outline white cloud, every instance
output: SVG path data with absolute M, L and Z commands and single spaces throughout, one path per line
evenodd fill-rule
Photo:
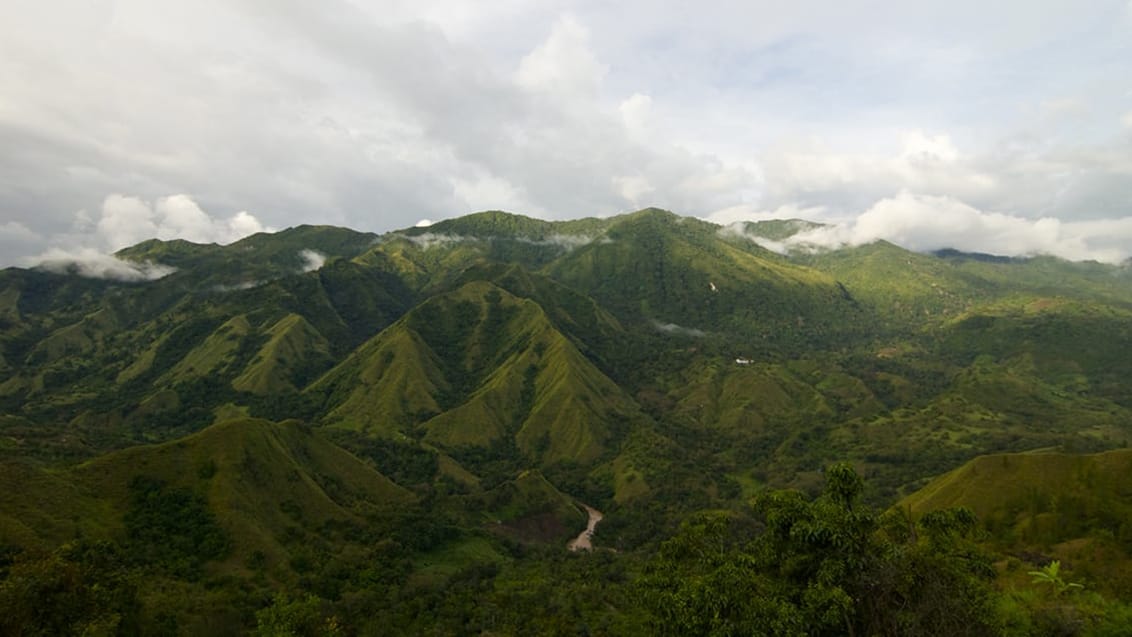
M 947 135 L 941 134 L 930 136 L 919 130 L 910 131 L 904 135 L 903 148 L 900 157 L 912 165 L 929 166 L 935 164 L 954 162 L 960 158 L 959 152 Z
M 41 237 L 22 223 L 17 221 L 9 221 L 0 224 L 0 244 L 5 243 L 12 243 L 31 242 L 39 240 Z
M 522 210 L 530 214 L 534 212 L 523 196 L 508 180 L 478 170 L 479 174 L 474 178 L 453 178 L 453 186 L 454 194 L 464 202 L 469 210 Z
M 478 241 L 476 237 L 468 237 L 456 235 L 426 232 L 418 235 L 405 236 L 405 238 L 422 249 L 428 250 L 434 247 L 442 247 L 457 243 Z
M 136 197 L 128 197 L 115 194 L 107 197 L 102 204 L 100 218 L 95 222 L 96 238 L 112 252 L 145 240 L 158 237 L 159 233 L 158 227 L 154 220 L 154 210 L 149 204 Z M 77 219 L 77 223 L 84 225 L 88 222 L 88 217 L 84 210 Z
M 618 108 L 630 139 L 638 143 L 648 143 L 653 140 L 655 134 L 652 113 L 652 100 L 650 96 L 639 93 L 635 93 L 628 98 L 622 101 Z
M 884 239 L 914 251 L 931 251 L 946 248 L 1013 256 L 1048 254 L 1071 260 L 1094 260 L 1116 264 L 1132 256 L 1132 217 L 1095 221 L 1066 222 L 1050 217 L 1031 219 L 1002 213 L 982 211 L 953 198 L 904 193 L 879 201 L 851 222 L 802 232 L 783 242 L 786 248 L 811 249 L 861 245 Z
M 320 269 L 324 264 L 327 257 L 323 254 L 311 249 L 305 249 L 300 251 L 299 255 L 303 262 L 302 272 L 311 272 Z
M 900 142 L 894 152 L 840 152 L 819 140 L 809 140 L 771 151 L 764 159 L 769 200 L 780 205 L 796 204 L 808 207 L 836 205 L 845 209 L 858 208 L 905 189 L 923 193 L 953 196 L 968 200 L 985 198 L 992 195 L 999 185 L 995 175 L 960 151 L 948 135 L 942 133 L 930 134 L 918 129 L 899 133 Z
M 597 59 L 591 48 L 588 30 L 574 17 L 565 14 L 556 21 L 547 40 L 523 58 L 518 67 L 515 78 L 518 85 L 528 90 L 545 92 L 572 97 L 586 97 L 596 95 L 609 68 Z
M 644 206 L 642 198 L 652 193 L 656 190 L 645 176 L 641 175 L 627 176 L 613 177 L 612 182 L 622 197 L 627 201 L 635 208 L 640 208 Z
M 755 206 L 748 204 L 734 206 L 715 211 L 705 216 L 706 220 L 726 227 L 746 221 L 755 221 L 785 219 L 797 219 L 808 220 L 827 219 L 829 216 L 825 207 L 819 206 L 802 207 L 795 203 L 788 203 L 771 210 L 762 210 Z
M 816 224 L 810 222 L 803 216 L 788 214 L 783 215 L 764 216 L 760 219 L 750 218 L 733 221 L 721 227 L 718 232 L 720 236 L 726 238 L 733 237 L 745 239 L 776 253 L 786 255 L 795 249 L 810 250 L 819 248 L 838 247 L 834 245 L 818 245 L 808 244 L 804 245 L 792 241 L 788 238 L 778 240 L 765 237 L 748 230 L 746 226 L 748 221 L 765 220 L 788 220 L 794 236 L 811 230 Z M 779 209 L 784 212 L 797 212 L 789 209 L 785 210 Z
M 107 197 L 102 205 L 99 218 L 95 223 L 97 241 L 112 252 L 151 238 L 167 240 L 180 238 L 199 243 L 214 243 L 227 244 L 254 233 L 265 231 L 263 224 L 247 211 L 241 211 L 227 219 L 218 219 L 206 214 L 190 196 L 180 194 L 158 199 L 153 205 L 138 198 L 114 194 Z M 84 210 L 75 221 L 80 226 L 88 223 L 89 216 Z
M 551 218 L 614 214 L 645 203 L 696 216 L 741 208 L 759 213 L 789 206 L 839 220 L 905 190 L 1026 218 L 1091 219 L 1122 218 L 1132 197 L 1129 142 L 1127 86 L 1114 78 L 1132 77 L 1126 1 L 1102 0 L 1083 12 L 1077 3 L 879 3 L 875 11 L 811 1 L 775 5 L 708 0 L 689 9 L 636 0 L 613 3 L 503 1 L 470 7 L 453 0 L 281 2 L 67 2 L 0 4 L 0 175 L 0 223 L 20 223 L 33 235 L 3 243 L 9 262 L 70 240 L 74 210 L 91 210 L 88 233 L 122 246 L 147 235 L 223 242 L 267 226 L 328 223 L 381 232 L 479 209 L 504 209 Z M 135 195 L 103 206 L 110 192 Z M 160 199 L 170 193 L 193 193 L 193 200 Z
M 71 250 L 60 248 L 51 248 L 31 262 L 35 267 L 62 274 L 76 274 L 82 277 L 108 279 L 133 282 L 160 279 L 176 271 L 173 267 L 148 262 L 140 263 L 125 261 L 91 248 L 79 248 Z
M 229 243 L 250 235 L 262 232 L 272 232 L 272 228 L 264 226 L 257 217 L 246 211 L 240 211 L 228 219 L 221 222 L 219 227 L 215 227 L 217 243 Z
M 698 329 L 686 327 L 673 323 L 662 323 L 658 321 L 653 321 L 654 327 L 659 331 L 669 334 L 694 337 L 698 338 L 706 336 L 706 332 Z
M 516 237 L 516 241 L 537 245 L 556 246 L 568 252 L 594 242 L 594 238 L 587 235 L 575 235 L 553 234 L 543 239 L 533 239 L 521 237 Z M 612 241 L 608 237 L 604 235 L 597 240 L 601 243 L 609 243 Z
M 75 214 L 71 232 L 53 237 L 53 244 L 35 256 L 22 257 L 23 264 L 56 272 L 77 274 L 81 276 L 129 281 L 155 280 L 171 274 L 176 269 L 161 264 L 124 261 L 108 254 L 152 238 L 167 240 L 181 238 L 200 243 L 230 243 L 253 233 L 268 230 L 250 213 L 242 211 L 226 219 L 214 218 L 202 210 L 193 199 L 183 194 L 160 198 L 151 204 L 137 197 L 116 194 L 106 197 L 95 220 L 87 210 L 80 210 Z

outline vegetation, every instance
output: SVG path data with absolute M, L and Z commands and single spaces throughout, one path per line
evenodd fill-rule
M 813 227 L 797 220 L 726 228 L 652 208 L 613 218 L 551 223 L 495 210 L 380 236 L 312 225 L 253 236 L 228 246 L 149 240 L 117 255 L 178 268 L 158 282 L 119 282 L 19 269 L 0 272 L 0 483 L 0 600 L 12 634 L 334 634 L 1118 634 L 1132 598 L 1132 457 L 1127 450 L 1132 420 L 1132 275 L 1123 267 L 956 253 L 916 254 L 885 243 L 811 254 L 776 254 L 758 244 Z M 572 554 L 564 546 L 587 524 L 582 502 L 603 512 L 592 553 Z M 50 615 L 27 609 L 39 597 Z

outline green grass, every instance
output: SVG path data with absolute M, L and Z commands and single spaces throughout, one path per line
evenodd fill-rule
M 6 480 L 24 485 L 21 490 L 5 490 L 0 540 L 18 545 L 55 544 L 78 534 L 98 540 L 120 537 L 122 518 L 130 503 L 129 484 L 140 475 L 202 496 L 232 541 L 232 551 L 224 566 L 238 571 L 253 552 L 264 553 L 277 576 L 286 577 L 288 544 L 296 534 L 318 534 L 329 521 L 360 522 L 363 516 L 397 508 L 413 501 L 415 497 L 360 460 L 298 423 L 275 423 L 250 418 L 223 422 L 172 443 L 128 448 L 64 471 L 49 471 L 11 463 L 0 465 Z
M 167 382 L 175 383 L 224 373 L 235 361 L 235 357 L 240 348 L 242 340 L 249 335 L 252 329 L 245 315 L 239 315 L 228 320 L 177 363 L 167 375 Z
M 438 549 L 418 556 L 413 563 L 414 570 L 409 579 L 409 586 L 414 587 L 439 587 L 445 584 L 452 576 L 469 567 L 477 565 L 504 563 L 506 559 L 487 538 L 479 537 L 468 537 L 450 543 Z
M 322 370 L 331 362 L 330 345 L 302 316 L 290 313 L 266 331 L 267 341 L 232 384 L 238 390 L 264 396 L 285 392 L 292 392 L 305 385 L 311 374 L 308 370 Z
M 1132 592 L 1132 552 L 1128 549 L 1132 536 L 1132 450 L 1117 450 L 1096 454 L 1080 455 L 1048 452 L 1021 454 L 998 454 L 979 457 L 929 483 L 922 489 L 902 500 L 896 506 L 918 516 L 930 511 L 959 506 L 969 508 L 979 517 L 991 544 L 1000 550 L 1046 555 L 1072 565 L 1075 577 L 1085 579 L 1091 588 L 1122 595 Z

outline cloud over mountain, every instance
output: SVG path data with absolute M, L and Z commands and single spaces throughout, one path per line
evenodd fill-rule
M 152 238 L 167 240 L 177 238 L 197 243 L 215 243 L 226 244 L 266 229 L 258 219 L 246 211 L 240 211 L 226 219 L 215 218 L 204 212 L 191 197 L 183 194 L 162 197 L 151 203 L 132 197 L 115 194 L 106 198 L 101 206 L 99 218 L 93 224 L 96 240 L 113 251 Z M 88 219 L 80 219 L 82 224 Z
M 54 238 L 51 246 L 38 255 L 23 258 L 24 264 L 58 272 L 70 272 L 89 277 L 132 281 L 162 278 L 176 269 L 156 264 L 141 264 L 124 261 L 115 257 L 110 253 L 148 239 L 183 239 L 197 243 L 214 243 L 227 244 L 254 233 L 267 230 L 256 217 L 245 211 L 241 211 L 225 219 L 214 217 L 203 211 L 192 198 L 183 194 L 162 197 L 151 203 L 136 197 L 115 194 L 107 197 L 103 202 L 97 218 L 92 218 L 85 210 L 76 214 L 71 230 Z
M 35 259 L 37 268 L 61 274 L 75 274 L 89 278 L 109 279 L 129 282 L 161 279 L 177 270 L 173 267 L 152 263 L 137 263 L 123 260 L 91 248 L 81 248 L 69 251 L 59 248 L 51 248 Z
M 120 245 L 152 235 L 221 242 L 259 228 L 315 223 L 385 231 L 481 209 L 509 209 L 548 218 L 606 215 L 652 205 L 704 217 L 721 211 L 795 209 L 820 213 L 816 221 L 843 221 L 903 194 L 947 198 L 1023 220 L 1058 219 L 1062 224 L 1126 218 L 1132 194 L 1132 146 L 1123 78 L 1132 73 L 1125 47 L 1132 33 L 1124 0 L 1102 0 L 1086 12 L 1068 2 L 935 5 L 881 3 L 882 22 L 857 9 L 818 3 L 736 5 L 712 0 L 693 9 L 667 10 L 636 0 L 610 5 L 574 3 L 506 3 L 474 10 L 448 0 L 398 4 L 332 0 L 315 9 L 300 2 L 162 3 L 160 12 L 148 4 L 64 1 L 49 5 L 19 3 L 0 8 L 0 76 L 6 78 L 0 121 L 0 240 L 10 263 L 69 241 L 75 210 L 97 211 L 88 228 Z M 205 211 L 255 211 L 217 219 Z
M 883 199 L 850 221 L 801 231 L 781 241 L 774 241 L 759 237 L 751 237 L 763 246 L 776 251 L 827 249 L 867 244 L 879 240 L 886 240 L 915 251 L 931 251 L 946 248 L 1011 256 L 1052 255 L 1071 260 L 1093 260 L 1110 263 L 1118 263 L 1132 257 L 1132 216 L 1114 219 L 1065 221 L 1052 217 L 1033 219 L 997 212 L 983 211 L 951 197 L 912 194 L 905 191 L 894 197 Z M 741 232 L 734 226 L 729 226 L 731 232 Z

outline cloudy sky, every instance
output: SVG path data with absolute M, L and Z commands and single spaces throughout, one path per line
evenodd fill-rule
M 101 254 L 150 237 L 227 242 L 257 230 L 325 222 L 379 232 L 484 209 L 504 209 L 546 218 L 603 216 L 652 205 L 725 223 L 741 219 L 800 217 L 840 224 L 817 239 L 853 244 L 884 237 L 916 250 L 949 247 L 1005 254 L 1045 253 L 1115 262 L 1132 256 L 1132 1 L 975 1 L 723 2 L 452 0 L 0 0 L 0 265 L 25 264 L 70 253 Z

